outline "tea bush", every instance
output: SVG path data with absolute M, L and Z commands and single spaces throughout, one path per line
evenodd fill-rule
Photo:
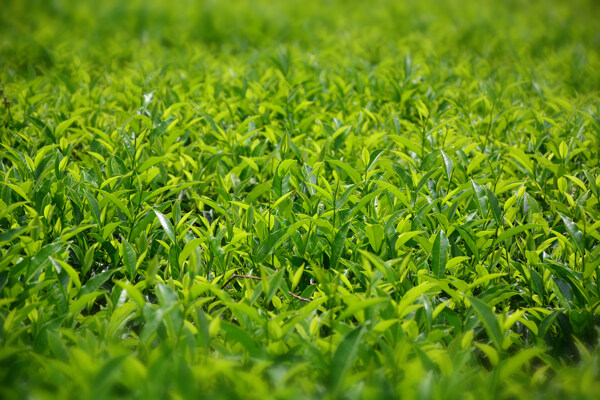
M 357 398 L 483 399 L 592 398 L 600 392 L 600 353 L 598 349 L 600 236 L 600 57 L 599 10 L 596 2 L 343 1 L 131 1 L 7 0 L 0 11 L 0 390 L 1 398 L 224 398 Z

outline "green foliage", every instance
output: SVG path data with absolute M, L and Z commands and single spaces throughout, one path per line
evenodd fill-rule
M 0 398 L 417 398 L 429 399 L 518 398 L 592 398 L 600 392 L 599 308 L 600 225 L 600 44 L 597 32 L 598 8 L 594 1 L 558 2 L 374 1 L 140 1 L 8 0 L 0 10 Z

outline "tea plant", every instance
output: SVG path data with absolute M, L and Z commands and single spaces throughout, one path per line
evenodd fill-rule
M 412 398 L 433 399 L 592 398 L 600 392 L 600 352 L 598 347 L 600 236 L 600 67 L 597 5 L 592 1 L 510 2 L 280 2 L 107 1 L 98 3 L 24 0 L 4 3 L 0 16 L 0 390 L 1 398 Z

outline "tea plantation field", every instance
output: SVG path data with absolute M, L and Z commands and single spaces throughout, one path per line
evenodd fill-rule
M 4 0 L 0 8 L 0 399 L 594 399 L 600 392 L 600 5 L 595 0 L 403 1 L 134 0 L 130 1 Z

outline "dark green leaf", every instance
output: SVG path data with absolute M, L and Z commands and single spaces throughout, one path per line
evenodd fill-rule
M 444 151 L 440 150 L 440 154 L 441 154 L 444 166 L 446 172 L 447 178 L 450 182 L 453 172 L 454 168 L 454 164 L 452 160 Z
M 335 236 L 332 247 L 330 261 L 330 268 L 336 269 L 338 263 L 344 249 L 345 245 L 345 241 L 349 230 L 352 223 L 352 221 L 348 221 L 341 227 L 339 229 Z
M 485 189 L 486 193 L 489 204 L 491 208 L 492 214 L 495 220 L 498 225 L 501 225 L 502 219 L 502 212 L 499 205 L 498 201 L 494 193 L 493 192 L 486 188 Z
M 101 212 L 100 207 L 97 200 L 87 191 L 84 192 L 89 204 L 92 211 L 92 214 L 95 220 L 99 227 L 101 224 Z
M 348 371 L 352 366 L 356 357 L 361 338 L 365 327 L 360 326 L 350 331 L 342 340 L 338 346 L 333 357 L 330 369 L 330 384 L 335 393 L 339 390 L 344 378 Z
M 488 211 L 488 204 L 486 192 L 484 188 L 478 183 L 471 179 L 471 183 L 473 191 L 474 196 L 476 201 L 476 204 L 482 218 L 486 218 Z
M 124 238 L 122 243 L 123 249 L 123 260 L 128 273 L 131 280 L 133 280 L 135 276 L 137 260 L 136 252 L 129 242 Z
M 281 269 L 275 273 L 269 280 L 268 291 L 266 294 L 265 301 L 266 303 L 270 302 L 273 297 L 277 292 L 281 284 L 283 276 L 283 273 L 286 271 L 283 269 Z
M 490 307 L 484 302 L 474 297 L 468 296 L 467 298 L 479 316 L 487 332 L 489 337 L 495 345 L 496 349 L 500 350 L 502 349 L 503 337 L 499 322 L 496 316 Z
M 566 228 L 574 243 L 574 247 L 578 250 L 581 255 L 585 254 L 585 246 L 583 238 L 583 234 L 576 224 L 568 217 L 560 213 L 559 215 L 565 224 Z
M 273 251 L 276 246 L 285 235 L 288 230 L 284 228 L 274 232 L 269 235 L 266 240 L 261 243 L 256 254 L 256 258 L 257 262 L 261 262 L 268 255 Z
M 440 230 L 436 236 L 433 246 L 432 251 L 432 271 L 435 276 L 441 279 L 444 275 L 448 257 L 448 247 L 449 245 L 448 240 L 443 230 Z

